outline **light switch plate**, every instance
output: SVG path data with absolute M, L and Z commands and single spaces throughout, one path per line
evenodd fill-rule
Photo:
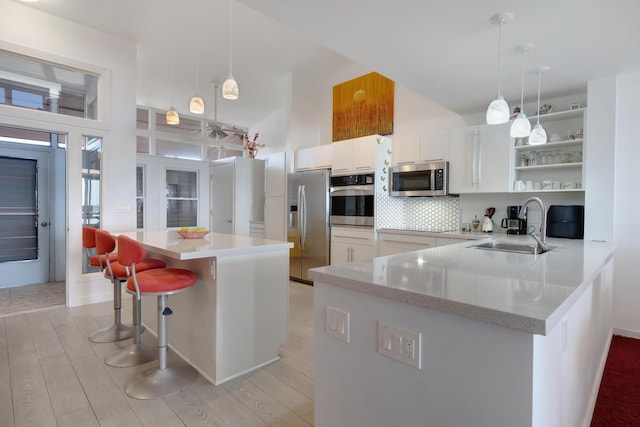
M 391 325 L 378 320 L 377 343 L 377 351 L 381 354 L 385 356 L 417 368 L 421 370 L 421 333 L 411 331 Z
M 350 313 L 337 308 L 336 307 L 326 306 L 325 323 L 325 331 L 327 335 L 338 339 L 348 343 L 350 342 Z

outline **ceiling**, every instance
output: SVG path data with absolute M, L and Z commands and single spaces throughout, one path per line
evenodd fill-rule
M 219 100 L 218 117 L 220 121 L 246 127 L 285 106 L 290 72 L 304 69 L 323 74 L 344 63 L 346 57 L 366 68 L 376 71 L 459 114 L 482 112 L 496 95 L 498 27 L 489 23 L 490 17 L 499 12 L 512 12 L 516 17 L 502 28 L 502 93 L 512 107 L 519 103 L 522 55 L 516 50 L 523 42 L 537 45 L 525 58 L 525 102 L 535 102 L 537 79 L 534 69 L 539 65 L 551 66 L 551 70 L 543 78 L 543 99 L 585 92 L 590 79 L 640 71 L 640 3 L 636 0 L 540 0 L 536 1 L 474 0 L 423 1 L 407 0 L 327 0 L 319 1 L 281 0 L 234 0 L 230 27 L 230 0 L 110 0 L 42 0 L 28 6 L 138 43 L 138 103 L 166 110 L 173 100 L 178 112 L 187 113 L 189 100 L 196 91 L 196 67 L 199 75 L 199 92 L 207 104 L 207 116 L 213 119 L 213 80 L 223 81 L 229 73 L 229 30 L 233 35 L 233 73 L 240 86 L 240 98 L 236 101 Z

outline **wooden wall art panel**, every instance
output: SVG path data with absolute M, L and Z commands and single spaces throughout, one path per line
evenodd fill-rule
M 333 87 L 333 142 L 375 134 L 388 135 L 393 133 L 394 101 L 394 81 L 387 78 L 375 72 L 373 72 L 340 84 Z

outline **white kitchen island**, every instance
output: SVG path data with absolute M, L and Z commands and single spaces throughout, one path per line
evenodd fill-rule
M 168 339 L 169 347 L 194 367 L 213 384 L 219 384 L 278 359 L 279 346 L 287 341 L 288 333 L 288 301 L 289 255 L 290 243 L 264 239 L 216 233 L 211 233 L 201 239 L 183 239 L 174 231 L 144 231 L 140 232 L 121 233 L 136 240 L 145 246 L 148 257 L 162 259 L 168 266 L 188 269 L 196 273 L 198 280 L 194 286 L 180 293 L 169 296 L 167 305 L 174 311 L 168 320 Z M 142 315 L 143 323 L 154 335 L 157 330 L 157 301 L 155 297 L 142 297 Z
M 471 249 L 471 242 L 376 258 L 370 261 L 316 268 L 309 273 L 314 280 L 315 351 L 315 426 L 380 426 L 519 426 L 560 427 L 589 425 L 611 337 L 611 302 L 614 247 L 611 243 L 549 239 L 556 248 L 542 256 Z M 342 319 L 329 316 L 327 323 L 327 307 L 348 313 L 349 343 L 328 335 L 325 329 L 342 332 Z M 419 369 L 377 352 L 380 346 L 396 353 L 413 352 L 422 365 Z M 420 343 L 408 348 L 406 338 L 401 342 L 393 327 L 420 334 Z M 502 235 L 498 238 L 523 242 L 531 237 Z M 392 327 L 378 333 L 380 321 Z

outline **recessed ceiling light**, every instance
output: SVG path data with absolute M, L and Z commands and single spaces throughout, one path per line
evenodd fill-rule
M 40 1 L 38 0 L 20 0 L 23 2 L 30 3 L 34 3 Z

